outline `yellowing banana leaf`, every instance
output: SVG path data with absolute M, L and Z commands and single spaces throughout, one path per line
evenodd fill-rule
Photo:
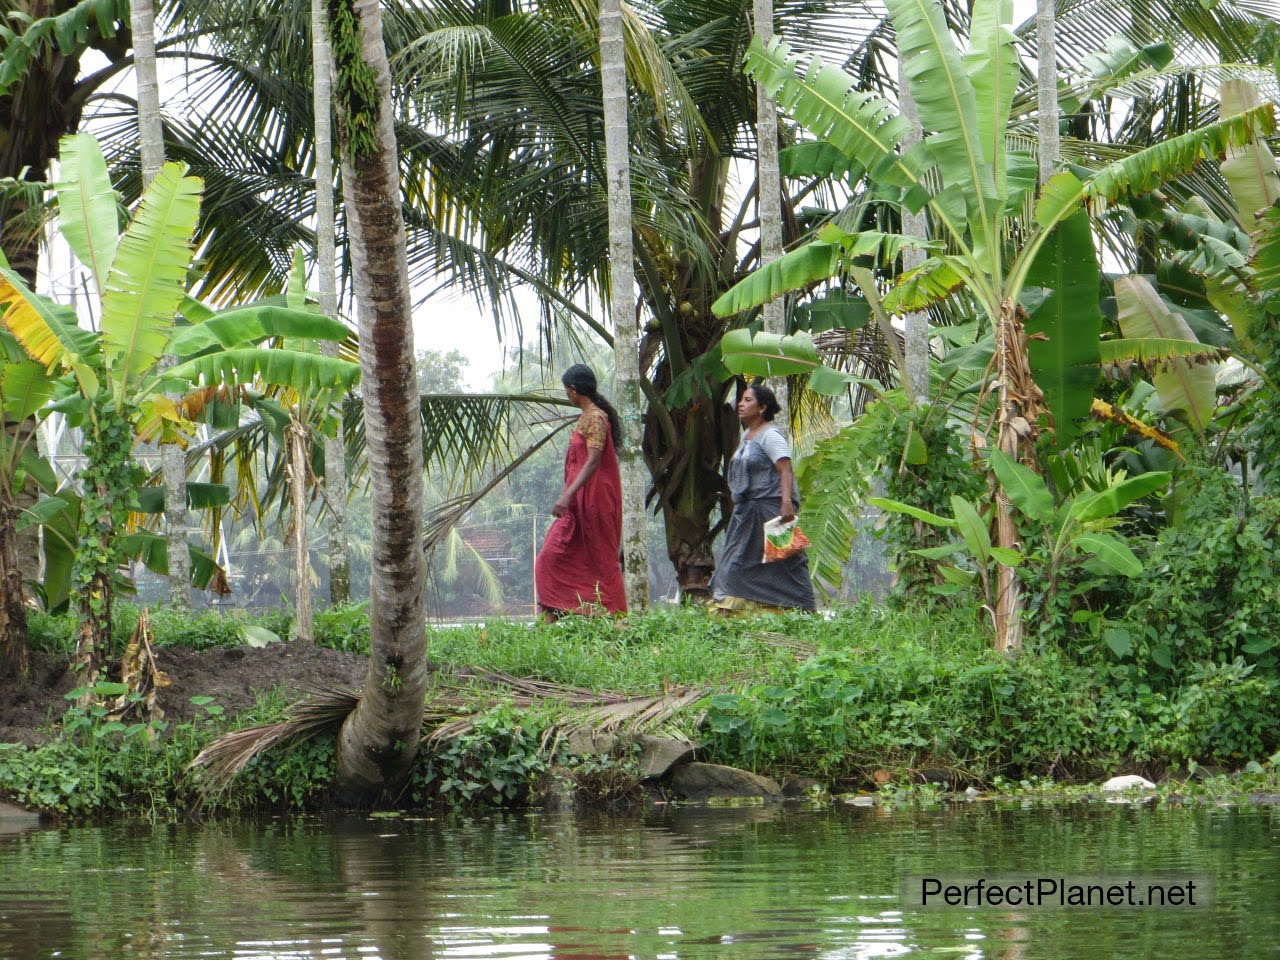
M 1240 223 L 1250 233 L 1256 229 L 1265 210 L 1280 199 L 1280 166 L 1270 148 L 1264 141 L 1256 140 L 1245 145 L 1229 148 L 1220 168 L 1235 202 Z M 1225 116 L 1232 116 L 1257 108 L 1260 100 L 1257 88 L 1246 80 L 1232 79 L 1224 82 L 1220 90 L 1220 112 Z
M 29 290 L 21 277 L 11 269 L 0 267 L 0 303 L 4 308 L 0 318 L 29 356 L 49 370 L 60 364 L 75 361 L 92 362 L 98 357 L 98 340 L 93 332 L 79 327 L 74 311 Z
M 1201 434 L 1212 416 L 1215 403 L 1215 382 L 1216 364 L 1198 363 L 1182 358 L 1169 361 L 1167 368 L 1152 373 L 1151 378 L 1156 388 L 1163 412 L 1176 416 L 1190 425 Z M 1118 278 L 1115 284 L 1119 323 L 1122 331 L 1128 339 L 1161 339 L 1191 341 L 1196 339 L 1185 319 L 1168 309 L 1148 281 L 1138 275 Z

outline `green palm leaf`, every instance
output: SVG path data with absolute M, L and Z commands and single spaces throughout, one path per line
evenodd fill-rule
M 202 185 L 198 179 L 184 176 L 185 165 L 166 163 L 153 179 L 138 210 L 121 239 L 108 278 L 102 305 L 101 333 L 106 362 L 119 392 L 153 367 L 168 342 L 174 316 L 185 294 L 184 286 L 192 254 L 191 241 L 199 216 Z
M 59 166 L 64 179 L 56 184 L 59 207 L 60 231 L 77 257 L 92 273 L 100 296 L 105 292 L 108 272 L 114 259 L 119 239 L 118 205 L 104 157 L 96 139 L 88 134 L 78 134 L 62 138 L 60 143 Z

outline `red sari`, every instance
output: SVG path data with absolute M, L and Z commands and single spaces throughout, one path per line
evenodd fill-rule
M 565 485 L 572 483 L 590 456 L 585 433 L 599 426 L 587 418 L 604 418 L 604 447 L 598 470 L 574 495 L 567 511 L 553 521 L 535 563 L 535 582 L 540 607 L 557 612 L 587 614 L 627 612 L 620 560 L 621 524 L 621 490 L 619 466 L 607 418 L 601 410 L 594 409 L 584 413 L 572 434 L 565 462 Z

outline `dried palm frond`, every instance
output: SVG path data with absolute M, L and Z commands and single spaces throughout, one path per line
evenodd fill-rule
M 640 696 L 561 685 L 534 678 L 517 677 L 498 671 L 470 671 L 437 677 L 424 708 L 422 741 L 430 750 L 473 731 L 483 714 L 501 703 L 523 709 L 546 707 L 555 712 L 541 743 L 542 750 L 551 752 L 562 737 L 576 730 L 636 735 L 657 730 L 705 698 L 751 679 L 747 674 L 735 675 L 714 683 L 666 689 L 660 694 Z M 290 706 L 283 721 L 224 734 L 201 751 L 187 769 L 197 775 L 197 792 L 205 802 L 221 794 L 254 758 L 275 747 L 303 741 L 341 725 L 360 700 L 358 691 L 314 688 L 306 698 Z M 682 736 L 676 731 L 666 730 L 672 736 Z
M 234 779 L 254 758 L 276 746 L 306 740 L 341 724 L 359 702 L 359 693 L 353 690 L 314 688 L 306 698 L 290 706 L 283 721 L 263 726 L 247 728 L 223 735 L 204 748 L 188 766 L 188 772 L 196 774 L 197 791 L 202 801 L 208 800 L 225 791 Z

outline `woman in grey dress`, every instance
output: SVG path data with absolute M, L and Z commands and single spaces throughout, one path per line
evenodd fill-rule
M 740 445 L 729 464 L 728 482 L 733 499 L 734 508 L 712 586 L 715 607 L 730 612 L 757 606 L 814 610 L 816 603 L 804 552 L 776 562 L 762 563 L 765 522 L 779 516 L 784 520 L 794 519 L 799 502 L 792 471 L 790 445 L 783 431 L 771 422 L 780 408 L 774 393 L 762 384 L 754 384 L 746 388 L 736 408 L 744 431 Z

